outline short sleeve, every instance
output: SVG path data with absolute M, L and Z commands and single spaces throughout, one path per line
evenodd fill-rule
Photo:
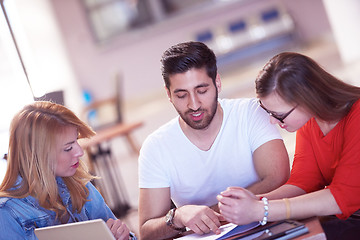
M 167 156 L 168 149 L 162 149 L 167 147 L 165 147 L 163 142 L 161 138 L 161 134 L 155 133 L 147 137 L 142 146 L 140 151 L 139 160 L 139 188 L 161 188 L 170 187 L 170 181 L 168 177 L 168 171 L 166 171 L 167 163 Z
M 272 140 L 277 139 L 282 139 L 281 135 L 275 125 L 270 122 L 269 115 L 261 108 L 256 99 L 251 99 L 249 104 L 248 113 L 248 119 L 247 123 L 248 125 L 246 129 L 248 130 L 248 137 L 250 144 L 252 152 L 253 152 L 259 147 L 265 143 Z

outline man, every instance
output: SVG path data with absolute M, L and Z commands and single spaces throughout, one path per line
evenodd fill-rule
M 268 116 L 255 99 L 218 99 L 218 94 L 221 89 L 221 82 L 220 77 L 217 73 L 216 58 L 213 52 L 205 44 L 198 42 L 187 42 L 178 44 L 165 51 L 162 58 L 162 73 L 165 83 L 165 88 L 170 101 L 180 115 L 169 122 L 150 135 L 145 141 L 140 152 L 139 161 L 139 214 L 140 236 L 142 240 L 149 239 L 162 239 L 172 237 L 176 235 L 187 227 L 196 233 L 201 234 L 210 232 L 219 233 L 220 222 L 222 218 L 218 212 L 216 196 L 230 186 L 240 186 L 245 187 L 256 194 L 268 192 L 280 186 L 289 178 L 289 162 L 288 155 L 283 142 L 276 128 L 270 124 Z M 173 202 L 177 208 L 173 208 Z

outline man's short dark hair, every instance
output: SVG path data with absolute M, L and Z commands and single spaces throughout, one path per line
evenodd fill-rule
M 161 61 L 162 66 L 161 67 L 162 74 L 166 87 L 170 90 L 170 84 L 169 77 L 174 74 L 186 72 L 193 68 L 200 69 L 205 67 L 207 74 L 213 81 L 214 85 L 217 73 L 216 57 L 213 51 L 207 47 L 204 43 L 200 42 L 195 42 L 191 41 L 177 44 L 171 47 L 163 53 Z

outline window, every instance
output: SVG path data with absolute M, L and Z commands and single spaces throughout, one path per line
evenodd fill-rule
M 205 4 L 211 4 L 217 1 L 225 1 L 223 0 L 82 0 L 95 38 L 98 41 L 104 41 L 110 39 L 115 36 L 121 35 L 125 32 L 131 31 L 143 28 L 155 23 L 159 22 L 180 14 L 188 10 L 199 8 Z
M 120 34 L 131 29 L 141 28 L 147 25 L 153 21 L 153 17 L 149 11 L 148 4 L 148 0 L 142 0 L 138 1 L 134 0 L 83 0 L 88 16 L 95 38 L 99 41 L 103 41 Z
M 23 68 L 21 63 L 21 59 L 19 55 L 7 21 L 4 3 L 1 0 L 0 19 L 0 87 L 1 91 L 0 98 L 0 109 L 1 113 L 0 122 L 0 182 L 2 182 L 6 168 L 6 164 L 2 157 L 8 152 L 8 143 L 9 137 L 8 135 L 10 123 L 15 113 L 19 111 L 24 105 L 33 101 L 33 97 Z

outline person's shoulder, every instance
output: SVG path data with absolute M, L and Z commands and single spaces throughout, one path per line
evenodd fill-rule
M 257 106 L 258 104 L 256 99 L 254 98 L 236 98 L 232 99 L 219 99 L 219 101 L 220 105 L 224 108 L 232 108 L 237 107 L 241 109 L 247 109 L 253 106 Z
M 347 123 L 351 122 L 356 123 L 360 122 L 360 99 L 353 103 L 349 111 L 341 120 L 341 122 L 345 122 Z
M 221 107 L 224 109 L 225 113 L 234 114 L 239 115 L 237 114 L 241 114 L 241 116 L 245 116 L 255 114 L 257 114 L 257 110 L 259 106 L 258 101 L 257 99 L 253 98 L 237 98 L 235 99 L 223 99 L 219 100 Z
M 257 100 L 254 98 L 230 98 L 232 99 L 228 98 L 221 98 L 223 99 L 219 99 L 220 104 L 223 105 L 223 104 L 225 105 L 242 104 L 250 104 L 254 102 L 256 103 Z
M 347 128 L 353 128 L 353 127 L 357 128 L 357 127 L 360 122 L 360 100 L 357 100 L 352 106 L 349 112 L 348 113 L 341 121 L 343 124 L 346 124 Z
M 354 113 L 359 113 L 360 111 L 360 99 L 356 101 L 352 106 L 350 110 L 350 114 L 356 112 Z
M 0 208 L 3 208 L 7 203 L 9 201 L 14 198 L 6 197 L 0 197 Z
M 86 183 L 85 186 L 86 187 L 89 189 L 96 189 L 94 185 L 93 185 L 91 181 L 90 181 Z
M 0 209 L 3 209 L 7 207 L 13 208 L 14 206 L 18 206 L 26 204 L 28 202 L 35 202 L 30 198 L 33 198 L 29 196 L 24 198 L 5 197 L 0 197 Z

